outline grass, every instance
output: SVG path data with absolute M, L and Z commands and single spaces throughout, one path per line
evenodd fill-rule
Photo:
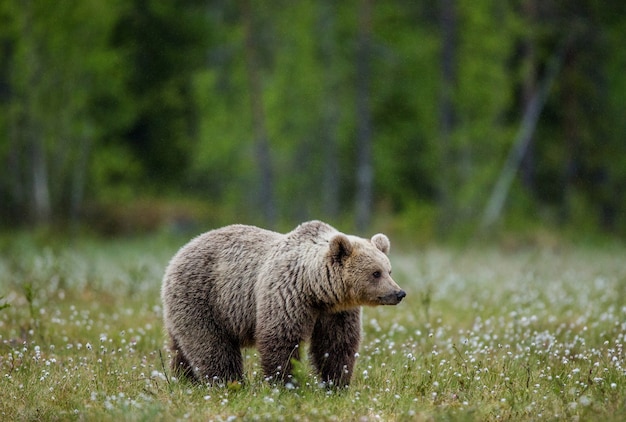
M 592 248 L 568 246 L 539 250 L 528 248 L 509 253 L 494 247 L 474 247 L 463 250 L 432 247 L 424 250 L 393 250 L 394 277 L 409 293 L 398 307 L 365 308 L 363 314 L 364 337 L 351 387 L 338 392 L 319 387 L 306 362 L 298 368 L 304 381 L 296 390 L 264 382 L 255 349 L 246 349 L 246 382 L 220 387 L 196 386 L 173 378 L 168 368 L 169 357 L 161 322 L 160 281 L 167 260 L 185 240 L 154 237 L 111 241 L 75 240 L 67 243 L 42 241 L 22 234 L 0 242 L 0 420 L 353 420 L 357 421 L 384 420 L 626 420 L 626 367 L 624 349 L 626 330 L 626 251 L 623 246 Z

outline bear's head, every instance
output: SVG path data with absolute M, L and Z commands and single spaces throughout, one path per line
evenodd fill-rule
M 396 305 L 407 295 L 391 277 L 391 265 L 387 255 L 390 249 L 389 239 L 383 234 L 376 234 L 369 240 L 338 233 L 331 238 L 329 244 L 329 256 L 334 267 L 340 272 L 345 290 L 345 305 L 359 306 Z

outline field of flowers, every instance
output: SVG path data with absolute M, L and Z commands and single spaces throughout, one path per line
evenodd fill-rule
M 246 382 L 217 387 L 196 386 L 173 378 L 168 368 L 169 357 L 162 326 L 159 293 L 162 272 L 170 257 L 185 240 L 160 237 L 129 240 L 48 242 L 24 235 L 0 240 L 0 420 L 359 420 L 626 420 L 626 366 L 624 348 L 626 341 L 626 249 L 619 245 L 592 247 L 565 245 L 548 248 L 525 247 L 511 252 L 494 246 L 484 247 L 411 249 L 395 246 L 392 255 L 395 279 L 406 289 L 408 296 L 398 307 L 365 308 L 363 312 L 363 339 L 352 384 L 347 390 L 328 390 L 319 386 L 305 361 L 296 368 L 302 384 L 293 390 L 263 381 L 255 349 L 246 349 Z

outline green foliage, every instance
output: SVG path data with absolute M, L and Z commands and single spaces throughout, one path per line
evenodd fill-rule
M 417 201 L 434 201 L 437 182 L 437 170 L 441 165 L 438 156 L 438 117 L 435 104 L 431 99 L 438 97 L 440 82 L 438 56 L 439 41 L 432 25 L 408 25 L 404 23 L 406 16 L 416 17 L 421 12 L 417 4 L 382 4 L 378 7 L 378 18 L 375 29 L 385 50 L 376 57 L 377 76 L 373 82 L 375 94 L 373 101 L 374 124 L 376 129 L 375 158 L 377 191 L 384 199 L 393 201 L 394 211 L 402 211 L 406 203 Z
M 76 221 L 90 204 L 132 201 L 136 196 L 199 197 L 239 222 L 266 224 L 258 207 L 259 173 L 251 102 L 258 97 L 267 138 L 280 226 L 315 217 L 338 221 L 351 221 L 358 187 L 356 81 L 360 8 L 368 2 L 302 1 L 291 3 L 133 0 L 129 1 L 74 0 L 62 3 L 7 1 L 0 3 L 0 159 L 6 173 L 0 180 L 0 213 L 3 225 Z M 532 97 L 543 79 L 549 59 L 562 51 L 563 65 L 540 118 L 500 222 L 518 218 L 565 226 L 579 224 L 621 235 L 626 233 L 624 122 L 625 7 L 582 0 L 567 3 L 474 1 L 470 2 L 418 3 L 387 0 L 373 2 L 369 59 L 375 208 L 401 217 L 415 213 L 417 204 L 435 215 L 435 235 L 476 225 Z M 252 11 L 260 93 L 251 93 L 243 9 Z M 443 80 L 443 12 L 452 14 L 451 80 Z M 444 99 L 449 97 L 451 121 L 444 124 Z
M 175 3 L 139 0 L 126 3 L 117 19 L 113 39 L 114 45 L 124 52 L 129 72 L 126 90 L 137 110 L 136 116 L 122 138 L 143 161 L 147 176 L 152 182 L 167 186 L 170 180 L 180 180 L 189 161 L 189 152 L 192 147 L 190 133 L 196 130 L 196 117 L 191 90 L 192 73 L 201 68 L 210 33 L 205 11 L 205 4 L 196 0 L 179 1 Z
M 438 210 L 432 203 L 426 202 L 420 203 L 414 201 L 405 203 L 402 210 L 397 213 L 393 220 L 392 225 L 389 229 L 392 233 L 397 233 L 397 237 L 402 240 L 414 245 L 419 244 L 427 244 L 437 239 L 437 222 Z
M 0 305 L 0 311 L 4 309 L 9 308 L 11 306 L 10 303 L 3 303 L 1 304 Z M 4 300 L 5 300 L 5 298 L 4 296 L 0 296 L 0 302 Z
M 471 216 L 480 211 L 487 200 L 487 195 L 496 178 L 509 147 L 512 134 L 510 123 L 505 119 L 505 114 L 511 107 L 514 93 L 507 88 L 513 85 L 512 76 L 507 63 L 516 40 L 515 34 L 512 29 L 514 17 L 509 3 L 503 2 L 496 3 L 488 0 L 469 3 L 459 2 L 459 32 L 466 35 L 459 39 L 458 52 L 458 71 L 457 91 L 454 97 L 457 111 L 458 124 L 453 136 L 453 155 L 460 157 L 456 167 L 446 170 L 452 173 L 456 192 L 454 196 L 461 215 Z
M 1 130 L 9 140 L 6 155 L 1 157 L 9 163 L 7 176 L 0 187 L 0 192 L 9 197 L 15 208 L 25 210 L 33 203 L 38 218 L 49 219 L 52 214 L 67 214 L 74 211 L 85 185 L 84 167 L 88 164 L 91 147 L 106 133 L 119 127 L 113 116 L 120 117 L 122 109 L 118 108 L 121 83 L 117 78 L 120 73 L 120 56 L 108 44 L 111 27 L 118 11 L 116 2 L 105 5 L 98 1 L 69 1 L 59 5 L 43 2 L 3 2 L 8 25 L 3 25 L 2 36 L 6 50 L 6 59 L 2 63 L 6 93 L 0 105 L 6 118 L 2 122 Z M 112 112 L 104 114 L 101 108 L 105 103 Z
M 95 150 L 96 159 L 91 168 L 91 177 L 92 183 L 89 188 L 98 196 L 99 200 L 104 202 L 113 201 L 121 202 L 133 199 L 136 195 L 138 185 L 144 172 L 142 161 L 130 150 L 127 145 L 113 145 Z
M 23 287 L 24 291 L 24 295 L 27 302 L 30 314 L 30 316 L 33 320 L 37 317 L 35 305 L 34 303 L 35 299 L 35 293 L 33 289 L 32 283 L 26 283 Z

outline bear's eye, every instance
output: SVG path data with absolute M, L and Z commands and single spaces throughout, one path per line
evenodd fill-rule
M 380 271 L 376 271 L 373 273 L 373 277 L 375 278 L 379 278 L 381 277 L 381 273 Z

